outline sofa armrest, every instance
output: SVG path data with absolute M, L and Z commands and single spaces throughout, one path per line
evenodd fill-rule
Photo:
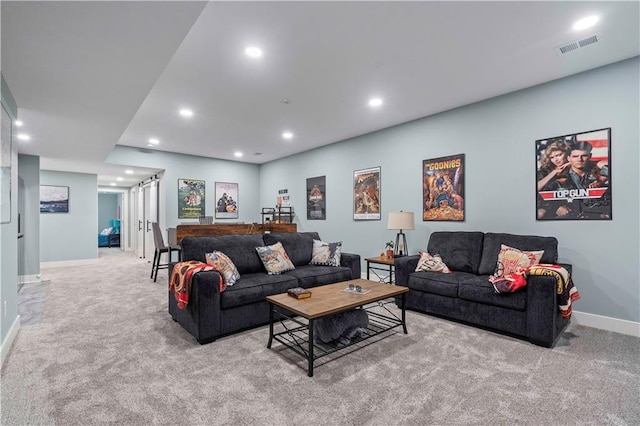
M 399 257 L 394 259 L 395 269 L 395 280 L 397 285 L 407 286 L 408 284 L 409 274 L 415 271 L 420 257 L 419 255 L 413 255 L 411 256 L 407 256 Z
M 361 262 L 360 255 L 356 254 L 342 252 L 341 255 L 340 265 L 345 267 L 349 267 L 351 270 L 352 279 L 357 279 L 361 277 Z
M 187 307 L 183 309 L 178 308 L 176 302 L 174 292 L 168 291 L 169 302 L 168 304 L 169 312 L 174 320 L 178 322 L 202 344 L 215 340 L 221 333 L 221 307 L 219 283 L 220 277 L 218 271 L 206 271 L 197 273 L 193 276 L 191 290 Z M 172 263 L 169 270 L 171 271 L 175 263 Z M 170 280 L 171 274 L 168 275 Z
M 561 331 L 567 325 L 568 320 L 563 320 L 559 313 L 558 301 L 556 291 L 556 278 L 549 276 L 530 276 L 527 278 L 526 327 L 527 338 L 532 342 L 539 345 L 547 347 L 551 347 Z M 569 271 L 571 270 L 571 265 L 565 264 L 560 264 Z

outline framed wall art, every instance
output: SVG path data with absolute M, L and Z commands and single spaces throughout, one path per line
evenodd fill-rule
M 40 185 L 40 213 L 69 213 L 69 186 Z
M 309 178 L 306 180 L 307 200 L 307 220 L 326 220 L 326 176 L 321 176 L 319 177 Z
M 611 150 L 611 128 L 600 129 L 543 139 L 535 141 L 536 179 L 536 220 L 612 220 L 611 170 L 610 164 Z
M 187 218 L 197 219 L 205 215 L 205 180 L 185 179 L 178 179 L 178 218 L 182 219 Z
M 423 221 L 465 221 L 465 194 L 464 171 L 465 154 L 458 154 L 449 156 L 424 160 L 422 165 L 423 177 Z
M 10 115 L 2 104 L 0 123 L 1 127 L 0 166 L 0 223 L 9 223 L 11 220 L 11 185 L 12 163 L 12 121 Z
M 381 184 L 381 167 L 375 167 L 373 168 L 364 169 L 354 171 L 354 178 L 353 182 L 354 194 L 354 209 L 353 220 L 381 220 L 381 214 L 380 192 Z
M 216 206 L 215 217 L 225 219 L 238 218 L 238 183 L 215 182 L 215 188 Z

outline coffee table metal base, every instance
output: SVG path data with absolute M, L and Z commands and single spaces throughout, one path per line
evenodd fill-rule
M 387 299 L 359 307 L 358 309 L 365 309 L 369 317 L 369 323 L 362 336 L 353 338 L 350 343 L 343 346 L 338 346 L 332 343 L 314 342 L 314 319 L 305 319 L 290 313 L 284 309 L 270 302 L 270 317 L 269 340 L 266 348 L 271 348 L 274 339 L 307 359 L 308 366 L 307 370 L 309 378 L 313 376 L 314 362 L 318 359 L 361 343 L 380 335 L 397 327 L 402 327 L 404 334 L 407 334 L 405 304 L 405 292 L 398 297 L 401 297 L 401 313 L 400 318 L 385 305 L 396 304 L 394 300 Z M 277 322 L 282 325 L 284 331 L 274 332 L 274 326 Z M 355 350 L 374 342 L 378 340 L 374 340 L 358 346 Z

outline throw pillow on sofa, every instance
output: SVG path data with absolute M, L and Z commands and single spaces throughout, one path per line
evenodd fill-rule
M 536 251 L 524 251 L 502 244 L 498 256 L 495 273 L 489 277 L 489 281 L 492 283 L 512 274 L 516 273 L 523 269 L 527 268 L 539 262 L 544 253 L 544 250 Z
M 313 241 L 312 258 L 309 264 L 315 265 L 340 266 L 341 252 L 341 246 L 342 242 L 329 243 L 314 239 Z
M 205 254 L 206 263 L 211 266 L 215 267 L 218 272 L 222 275 L 225 282 L 227 286 L 231 286 L 241 277 L 236 267 L 229 257 L 223 253 L 219 251 L 212 251 L 214 252 Z
M 276 275 L 295 269 L 295 268 L 289 257 L 284 249 L 283 244 L 279 242 L 270 246 L 256 247 L 259 256 L 269 275 Z
M 450 269 L 446 265 L 439 254 L 432 255 L 427 252 L 420 252 L 420 258 L 417 265 L 415 272 L 426 271 L 439 272 L 448 274 L 451 273 Z

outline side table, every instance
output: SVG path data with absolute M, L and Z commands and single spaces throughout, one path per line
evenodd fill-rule
M 393 257 L 382 257 L 379 256 L 375 257 L 364 258 L 367 264 L 367 273 L 366 278 L 370 281 L 370 273 L 373 273 L 379 282 L 384 283 L 393 284 L 395 280 L 395 265 Z M 372 280 L 376 282 L 376 279 Z

